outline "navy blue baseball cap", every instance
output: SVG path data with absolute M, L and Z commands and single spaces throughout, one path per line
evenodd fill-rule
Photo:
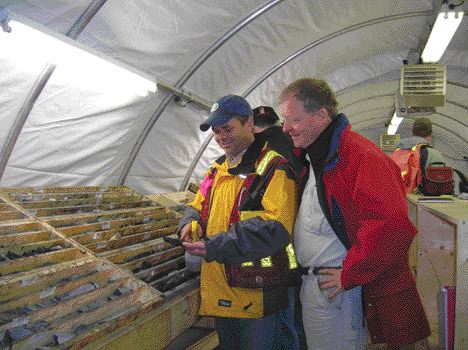
M 200 130 L 207 131 L 211 127 L 217 127 L 225 124 L 230 121 L 233 117 L 238 116 L 253 116 L 253 112 L 251 107 L 245 98 L 235 95 L 230 94 L 222 97 L 216 101 L 211 108 L 210 117 L 206 120 L 200 125 Z

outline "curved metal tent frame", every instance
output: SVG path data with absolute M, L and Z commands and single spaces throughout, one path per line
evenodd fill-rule
M 386 16 L 377 18 L 350 26 L 330 34 L 315 41 L 304 47 L 291 55 L 273 67 L 252 84 L 241 96 L 246 97 L 249 95 L 262 83 L 285 65 L 305 53 L 319 45 L 332 39 L 344 34 L 369 26 L 389 21 L 425 16 L 425 17 L 434 15 L 433 11 L 421 11 L 409 13 Z M 211 133 L 203 143 L 195 158 L 188 169 L 188 170 L 180 187 L 180 191 L 184 190 L 188 185 L 191 176 L 195 168 L 204 152 L 213 138 L 213 134 Z
M 243 19 L 223 35 L 204 52 L 192 65 L 175 84 L 175 88 L 181 88 L 192 76 L 204 62 L 233 36 L 239 31 L 251 22 L 284 0 L 272 0 L 255 10 Z M 151 117 L 140 135 L 129 156 L 125 164 L 118 181 L 118 185 L 123 185 L 134 162 L 139 152 L 151 130 L 169 104 L 173 94 L 168 94 L 163 100 Z M 211 108 L 207 106 L 208 111 Z

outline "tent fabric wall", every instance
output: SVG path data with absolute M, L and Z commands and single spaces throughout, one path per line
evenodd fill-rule
M 304 1 L 200 1 L 108 0 L 76 40 L 82 44 L 170 84 L 176 84 L 202 54 L 244 20 L 262 8 L 266 11 L 256 17 L 213 52 L 183 85 L 185 89 L 211 102 L 226 93 L 245 94 L 252 105 L 267 104 L 277 107 L 277 98 L 282 87 L 301 76 L 314 76 L 326 79 L 337 92 L 342 110 L 348 114 L 356 130 L 376 142 L 393 113 L 400 69 L 403 60 L 417 56 L 427 37 L 440 1 L 368 0 L 342 1 L 338 0 Z M 106 79 L 78 65 L 69 67 L 59 67 L 45 88 L 24 125 L 1 181 L 2 186 L 20 186 L 116 184 L 139 136 L 168 93 L 161 89 L 144 97 L 129 92 L 102 90 L 95 82 Z M 183 107 L 171 100 L 148 134 L 129 171 L 125 184 L 145 193 L 178 191 L 196 154 L 209 134 L 200 132 L 198 125 L 207 115 L 207 111 L 191 103 Z M 435 126 L 434 145 L 448 155 L 450 162 L 467 172 L 468 124 L 467 98 L 468 74 L 468 22 L 465 18 L 440 62 L 448 65 L 448 103 L 432 116 Z M 14 122 L 21 104 L 45 63 L 34 59 L 25 65 L 12 51 L 0 50 L 0 116 L 2 123 L 0 147 Z M 62 34 L 67 32 L 92 1 L 51 0 L 3 1 L 0 6 L 17 13 Z M 212 140 L 194 169 L 191 181 L 199 181 L 208 166 L 221 152 Z M 70 79 L 66 69 L 79 70 L 91 77 L 79 82 Z M 411 121 L 406 119 L 401 126 L 402 137 L 408 131 Z

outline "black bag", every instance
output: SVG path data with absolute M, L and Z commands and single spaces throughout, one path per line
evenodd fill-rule
M 453 169 L 441 162 L 434 162 L 425 167 L 428 159 L 428 148 L 429 146 L 425 145 L 420 148 L 420 168 L 422 177 L 421 182 L 418 188 L 421 193 L 425 195 L 437 196 L 444 195 L 450 195 L 454 193 Z
M 450 195 L 454 193 L 453 169 L 450 167 L 445 165 L 445 163 L 435 162 L 436 163 L 431 163 L 424 171 L 424 167 L 421 168 L 422 172 L 422 180 L 421 184 L 419 188 L 421 192 L 425 195 L 439 196 L 442 195 Z

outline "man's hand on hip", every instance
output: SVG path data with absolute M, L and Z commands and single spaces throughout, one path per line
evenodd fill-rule
M 342 268 L 325 268 L 318 270 L 317 274 L 323 276 L 319 281 L 319 288 L 322 289 L 332 288 L 335 287 L 335 290 L 332 291 L 329 296 L 329 300 L 333 299 L 340 293 L 344 291 L 344 290 L 341 284 L 341 276 Z

